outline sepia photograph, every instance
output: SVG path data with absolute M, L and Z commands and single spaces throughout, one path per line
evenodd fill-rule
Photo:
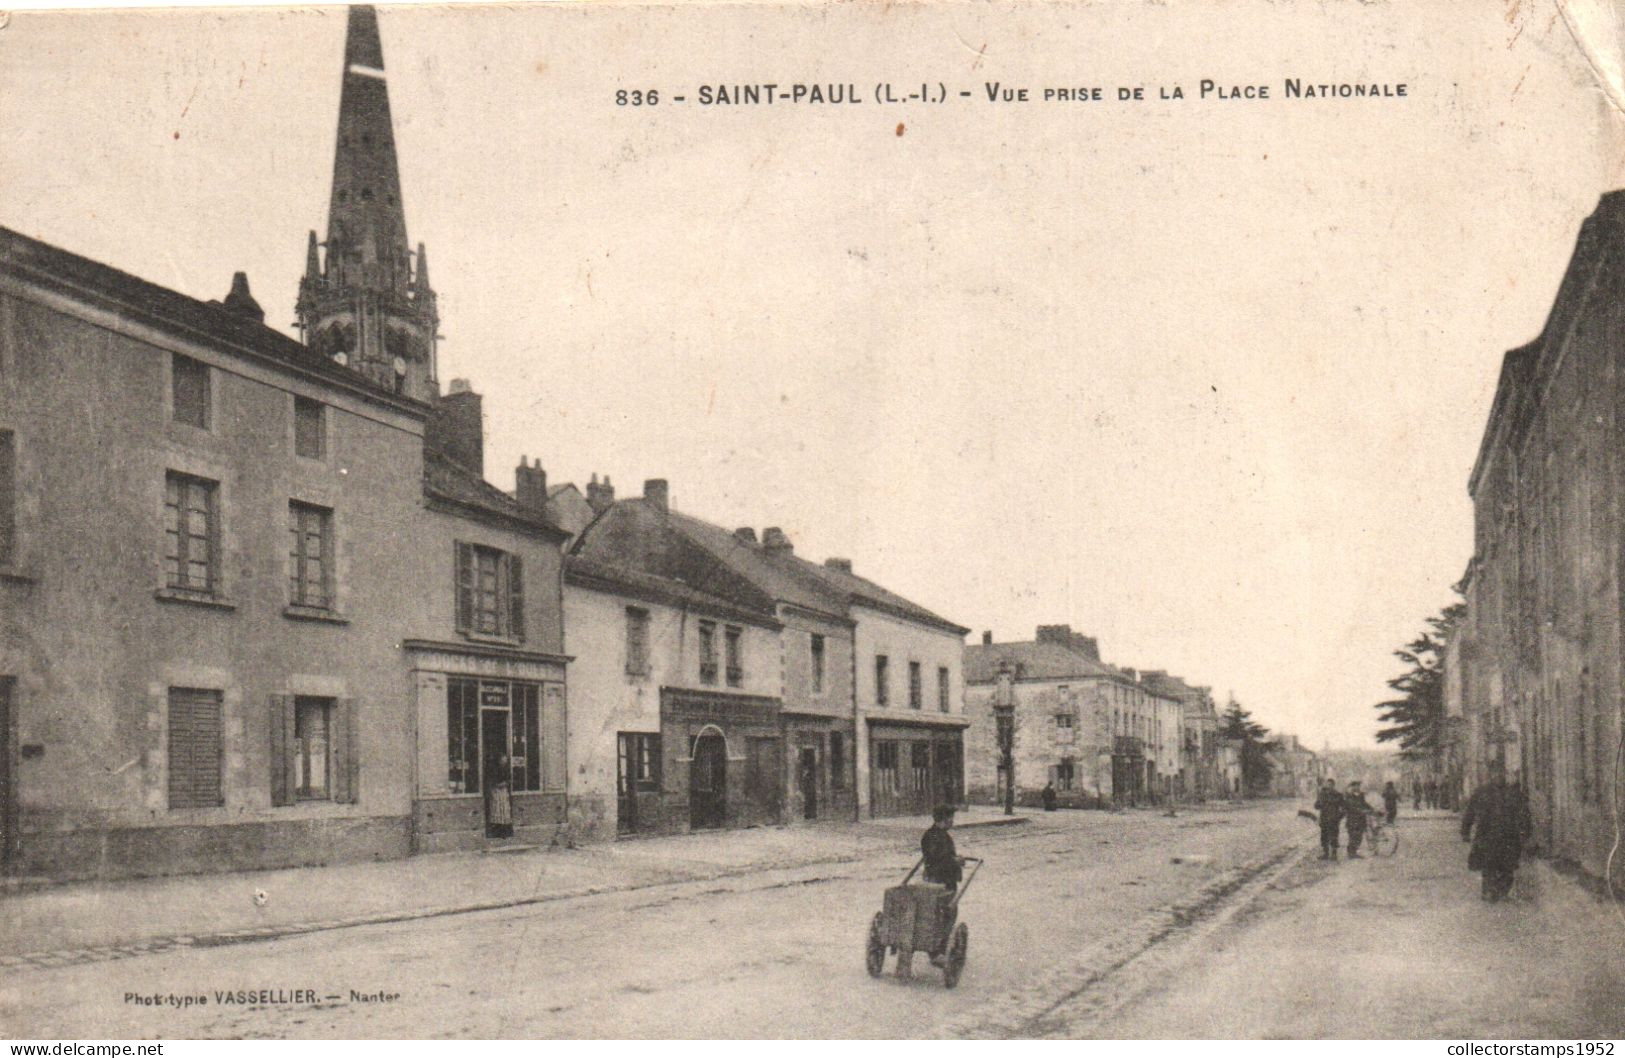
M 11 1055 L 163 1055 L 151 1040 L 1398 1040 L 1450 1055 L 1610 1056 L 1625 1033 L 1625 12 L 1621 0 L 785 0 L 0 9 L 0 1038 L 129 1042 L 125 1050 L 11 1048 Z

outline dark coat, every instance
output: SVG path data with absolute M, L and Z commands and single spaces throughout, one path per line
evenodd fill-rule
M 1345 792 L 1343 796 L 1343 803 L 1346 820 L 1346 826 L 1351 830 L 1362 830 L 1367 827 L 1370 815 L 1374 813 L 1375 809 L 1365 798 L 1363 792 L 1357 796 Z
M 1469 869 L 1482 871 L 1507 872 L 1515 870 L 1521 858 L 1523 848 L 1532 835 L 1532 821 L 1527 802 L 1520 788 L 1501 782 L 1492 781 L 1480 786 L 1470 798 L 1463 814 L 1461 832 L 1464 839 L 1471 837 L 1472 847 L 1469 858 Z
M 1314 807 L 1319 814 L 1320 821 L 1326 825 L 1333 825 L 1340 822 L 1344 814 L 1344 803 L 1342 794 L 1338 790 L 1322 787 L 1317 796 Z
M 955 845 L 949 831 L 934 824 L 922 834 L 921 849 L 924 859 L 924 876 L 927 882 L 956 886 L 962 878 L 962 867 L 957 856 Z

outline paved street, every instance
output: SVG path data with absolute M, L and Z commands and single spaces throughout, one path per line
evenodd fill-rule
M 779 854 L 781 840 L 845 850 L 833 858 L 726 872 L 483 911 L 312 932 L 269 941 L 217 943 L 81 964 L 18 967 L 0 985 L 0 1024 L 23 1036 L 201 1037 L 967 1036 L 1258 1036 L 1621 1035 L 1625 995 L 1618 970 L 1605 959 L 1625 935 L 1607 910 L 1543 867 L 1527 872 L 1539 896 L 1500 908 L 1482 906 L 1445 818 L 1409 820 L 1399 857 L 1329 867 L 1301 857 L 1315 838 L 1291 803 L 1186 812 L 1171 820 L 1154 811 L 1037 813 L 1026 826 L 962 830 L 961 850 L 989 860 L 963 904 L 972 951 L 961 987 L 949 993 L 922 957 L 911 983 L 865 975 L 861 941 L 883 891 L 913 861 L 914 833 L 870 824 L 813 833 L 767 830 L 692 838 L 696 854 L 731 836 L 736 853 Z M 405 887 L 413 872 L 459 865 L 534 873 L 539 887 L 578 853 L 538 852 L 392 865 Z M 217 990 L 309 990 L 313 1000 L 220 1005 Z M 126 992 L 208 996 L 208 1004 L 182 1010 L 128 1003 Z M 616 855 L 669 855 L 684 839 L 619 843 Z M 149 902 L 207 880 L 139 883 Z M 317 889 L 339 869 L 314 869 L 299 876 Z M 1502 996 L 1495 1018 L 1482 1021 L 1481 1003 Z M 57 913 L 73 893 L 23 896 L 54 899 Z M 1606 952 L 1582 942 L 1609 938 Z

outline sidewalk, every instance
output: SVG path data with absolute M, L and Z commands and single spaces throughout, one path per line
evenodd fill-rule
M 1625 1037 L 1625 927 L 1620 908 L 1599 900 L 1540 860 L 1521 867 L 1513 899 L 1495 906 L 1479 900 L 1479 877 L 1467 871 L 1456 819 L 1440 812 L 1399 820 L 1400 845 L 1396 856 L 1327 864 L 1312 857 L 1299 864 L 1171 976 L 1171 983 L 1140 997 L 1101 1023 L 1073 1025 L 1075 1031 L 1106 1038 L 1247 1038 L 1593 1039 Z
M 913 850 L 928 817 L 897 817 L 853 823 L 833 822 L 794 827 L 767 827 L 631 839 L 574 848 L 444 854 L 381 862 L 61 885 L 0 896 L 0 969 L 28 964 L 51 965 L 143 954 L 180 947 L 213 945 L 351 926 L 497 908 L 824 863 L 854 862 L 866 855 L 891 849 Z M 958 826 L 1001 825 L 1012 821 L 994 809 L 975 807 L 962 814 Z

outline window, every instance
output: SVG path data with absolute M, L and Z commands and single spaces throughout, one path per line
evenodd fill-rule
M 175 422 L 205 429 L 209 428 L 210 382 L 209 368 L 203 363 L 179 354 L 172 354 L 172 398 L 173 418 Z
M 626 673 L 634 675 L 646 675 L 649 671 L 649 610 L 629 606 L 626 610 Z
M 294 400 L 294 442 L 296 455 L 317 460 L 325 458 L 325 406 L 314 399 L 296 396 Z
M 1069 714 L 1058 714 L 1054 717 L 1057 728 L 1070 731 L 1074 725 L 1074 717 Z
M 910 790 L 915 794 L 924 794 L 930 791 L 929 777 L 931 757 L 929 742 L 911 742 Z
M 168 702 L 168 804 L 171 809 L 218 806 L 222 804 L 222 697 L 220 691 L 185 688 L 170 688 Z
M 457 590 L 457 630 L 462 633 L 520 640 L 524 639 L 522 565 L 519 556 L 489 547 L 459 542 L 456 546 Z
M 166 477 L 166 525 L 165 582 L 169 588 L 213 594 L 218 586 L 217 564 L 216 482 L 171 472 Z
M 291 501 L 289 506 L 290 556 L 290 602 L 295 605 L 327 610 L 333 607 L 333 565 L 332 512 L 328 509 Z
M 620 794 L 624 796 L 636 792 L 659 792 L 661 778 L 661 736 L 657 734 L 628 732 L 621 732 L 618 737 Z
M 1073 789 L 1074 783 L 1074 762 L 1070 760 L 1062 760 L 1054 769 L 1054 785 L 1058 791 L 1069 791 Z
M 875 784 L 877 792 L 896 794 L 899 789 L 898 762 L 898 742 L 890 740 L 878 740 L 873 743 L 875 756 L 874 767 L 876 773 Z
M 511 775 L 510 788 L 513 792 L 537 792 L 541 790 L 541 740 L 538 684 L 514 682 L 510 686 L 512 748 L 510 752 Z
M 918 711 L 922 706 L 922 676 L 920 663 L 916 661 L 909 661 L 909 707 Z
M 698 626 L 699 644 L 699 675 L 702 684 L 714 685 L 717 681 L 719 668 L 718 663 L 716 635 L 716 623 L 711 621 L 700 621 Z
M 737 688 L 742 686 L 743 676 L 742 641 L 742 628 L 728 625 L 725 629 L 726 673 L 727 686 Z
M 825 640 L 823 636 L 818 634 L 813 634 L 810 641 L 812 689 L 814 693 L 822 693 L 824 689 L 825 661 Z
M 16 476 L 15 439 L 13 431 L 0 430 L 0 566 L 10 565 L 16 558 Z
M 937 694 L 939 711 L 945 713 L 950 712 L 950 670 L 946 667 L 939 667 L 937 675 Z
M 448 788 L 451 793 L 479 793 L 481 788 L 480 779 L 478 681 L 455 678 L 448 681 L 448 753 L 449 761 Z
M 843 732 L 832 732 L 829 736 L 829 763 L 831 775 L 831 784 L 833 788 L 840 789 L 845 788 L 846 771 Z
M 875 655 L 875 700 L 877 705 L 883 707 L 889 703 L 889 658 L 885 655 Z
M 295 699 L 294 784 L 297 798 L 303 800 L 330 798 L 330 735 L 333 703 L 331 699 L 299 697 Z

